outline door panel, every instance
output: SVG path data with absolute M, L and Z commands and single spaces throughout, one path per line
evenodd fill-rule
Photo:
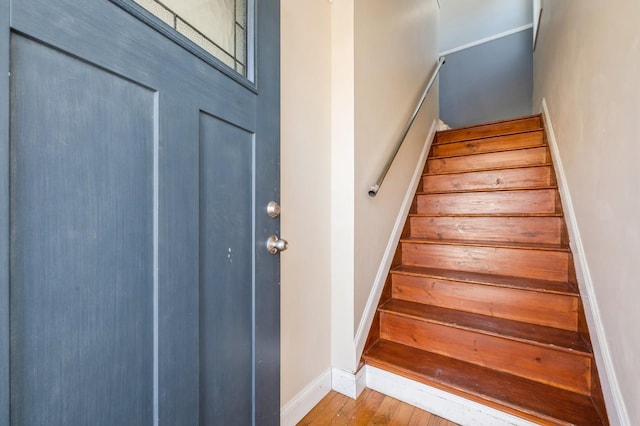
M 160 121 L 160 133 L 163 137 L 160 142 L 159 159 L 159 201 L 159 241 L 171 242 L 158 246 L 158 297 L 159 359 L 159 415 L 164 425 L 199 425 L 199 399 L 200 374 L 199 269 L 199 143 L 198 112 L 189 100 L 172 98 L 171 102 L 160 92 L 159 101 L 160 116 L 172 117 L 171 122 Z
M 11 10 L 10 27 L 0 34 L 0 64 L 11 62 L 11 96 L 0 92 L 0 124 L 11 121 L 11 136 L 0 132 L 0 183 L 11 181 L 11 186 L 0 187 L 0 199 L 10 188 L 11 238 L 3 234 L 2 225 L 9 222 L 9 211 L 0 206 L 0 243 L 11 249 L 8 256 L 0 245 L 0 264 L 10 265 L 9 289 L 0 275 L 0 289 L 10 302 L 11 318 L 0 302 L 0 349 L 11 346 L 9 359 L 0 352 L 0 372 L 11 371 L 11 385 L 0 382 L 0 425 L 11 417 L 10 425 L 144 425 L 279 424 L 279 259 L 266 253 L 265 242 L 270 234 L 278 235 L 279 221 L 266 216 L 266 202 L 278 199 L 279 136 L 278 1 L 257 1 L 253 22 L 257 21 L 255 84 L 200 58 L 125 9 L 108 0 L 0 0 L 0 12 Z
M 253 135 L 230 124 L 203 113 L 200 116 L 200 353 L 201 371 L 200 394 L 201 420 L 205 424 L 214 424 L 216 420 L 221 424 L 250 424 L 252 412 L 245 407 L 251 407 L 252 384 L 251 375 L 244 373 L 252 369 L 252 343 L 253 326 L 252 322 L 253 292 L 252 274 L 253 240 L 252 218 L 253 204 Z
M 20 36 L 12 39 L 11 120 L 11 271 L 13 284 L 11 293 L 12 421 L 16 424 L 40 425 L 57 424 L 93 424 L 96 416 L 101 424 L 147 424 L 152 417 L 153 359 L 153 237 L 152 233 L 154 105 L 155 96 L 152 91 Z M 125 395 L 127 399 L 115 400 L 114 395 Z

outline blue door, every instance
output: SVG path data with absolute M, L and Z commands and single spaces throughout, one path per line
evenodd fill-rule
M 0 426 L 231 425 L 274 425 L 279 423 L 279 256 L 267 251 L 267 239 L 279 235 L 279 220 L 267 215 L 267 204 L 279 198 L 279 2 L 271 0 L 248 2 L 248 49 L 243 62 L 231 68 L 163 21 L 132 0 L 0 0 L 0 235 Z

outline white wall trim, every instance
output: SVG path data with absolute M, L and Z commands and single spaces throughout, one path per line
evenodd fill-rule
M 551 119 L 546 101 L 543 97 L 540 109 L 543 116 L 550 149 L 555 168 L 559 191 L 567 224 L 570 241 L 570 245 L 575 260 L 576 274 L 583 303 L 597 365 L 602 368 L 598 370 L 609 418 L 611 424 L 626 426 L 631 425 L 623 397 L 619 386 L 598 305 L 596 295 L 579 229 L 575 210 L 573 206 L 569 189 Z
M 447 50 L 440 53 L 440 56 L 444 56 L 448 55 L 464 50 L 484 44 L 492 41 L 512 35 L 529 29 L 533 28 L 533 23 L 522 26 L 500 33 L 481 39 L 459 46 Z
M 371 366 L 366 366 L 366 377 L 367 387 L 376 391 L 392 397 L 461 425 L 478 426 L 531 426 L 536 424 L 515 416 L 438 389 Z
M 328 369 L 303 389 L 281 408 L 281 426 L 294 426 L 314 407 L 329 393 L 332 388 L 332 370 Z
M 332 368 L 331 378 L 332 380 L 331 385 L 333 390 L 349 397 L 353 399 L 357 399 L 366 386 L 365 368 L 362 368 L 354 374 L 337 368 Z
M 437 129 L 438 119 L 434 119 L 426 139 L 421 153 L 417 162 L 416 167 L 398 214 L 387 245 L 379 267 L 360 322 L 354 338 L 357 361 L 361 358 L 368 335 L 387 276 L 406 220 L 420 179 L 429 150 Z

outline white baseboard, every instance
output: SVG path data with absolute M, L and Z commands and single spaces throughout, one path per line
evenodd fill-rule
M 316 405 L 329 393 L 332 388 L 332 370 L 328 369 L 296 395 L 296 396 L 281 408 L 281 426 L 294 426 Z
M 577 220 L 559 150 L 546 100 L 543 97 L 540 109 L 544 119 L 550 150 L 555 168 L 557 181 L 566 221 L 570 240 L 570 246 L 574 256 L 575 269 L 589 330 L 595 357 L 604 396 L 606 402 L 609 419 L 611 424 L 625 426 L 631 425 L 614 368 L 610 350 L 608 345 L 586 256 L 579 229 Z
M 520 418 L 449 393 L 371 366 L 366 366 L 366 379 L 367 387 L 376 391 L 392 397 L 409 404 L 461 425 L 478 426 L 531 426 L 536 424 Z
M 387 276 L 406 220 L 413 200 L 416 189 L 420 180 L 426 159 L 438 126 L 439 119 L 434 119 L 426 139 L 411 180 L 398 214 L 381 262 L 378 270 L 354 339 L 357 361 L 361 358 L 368 335 Z
M 331 380 L 332 378 L 331 386 L 333 390 L 349 397 L 356 400 L 366 386 L 365 369 L 362 368 L 354 374 L 337 368 L 332 368 Z

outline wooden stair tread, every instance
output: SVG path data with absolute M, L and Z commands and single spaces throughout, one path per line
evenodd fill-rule
M 519 217 L 507 216 L 500 217 L 488 216 L 460 216 L 456 217 L 436 216 L 427 217 L 415 216 L 409 216 L 409 228 L 408 237 L 444 240 L 471 240 L 513 242 L 544 244 L 563 244 L 563 235 L 564 223 L 562 218 L 550 216 L 544 217 L 523 216 Z
M 444 189 L 457 190 L 470 190 L 484 188 L 530 187 L 549 186 L 555 185 L 555 178 L 551 165 L 532 165 L 527 167 L 505 168 L 492 170 L 476 171 L 465 171 L 457 173 L 441 174 L 422 174 L 423 192 L 431 192 Z
M 475 218 L 480 217 L 500 217 L 504 218 L 511 217 L 520 217 L 518 218 L 527 217 L 563 217 L 563 213 L 474 213 L 410 213 L 408 217 L 471 217 Z
M 511 136 L 526 133 L 530 133 L 541 132 L 545 129 L 541 127 L 535 127 L 535 128 L 519 130 L 508 131 L 502 132 L 496 135 L 474 136 L 464 139 L 447 141 L 439 142 L 434 142 L 434 145 L 442 146 L 454 143 L 467 142 L 481 141 L 487 139 L 506 136 Z M 446 132 L 455 131 L 461 129 L 450 129 L 448 130 L 441 131 L 438 133 L 443 134 Z
M 541 127 L 542 123 L 540 115 L 532 115 L 487 123 L 461 127 L 438 132 L 436 138 L 435 143 L 439 144 L 449 141 L 457 141 L 467 139 L 513 132 L 523 131 Z
M 447 243 L 443 240 L 426 243 L 412 243 L 402 242 L 400 260 L 403 264 L 445 269 L 455 269 L 473 272 L 512 276 L 523 276 L 531 278 L 561 281 L 569 281 L 569 263 L 571 259 L 571 252 L 566 249 L 557 249 L 537 250 L 531 245 L 523 245 L 519 243 L 509 246 L 499 243 L 495 244 L 491 243 L 482 245 L 467 241 L 460 243 Z
M 472 171 L 492 169 L 501 169 L 507 167 L 523 167 L 546 164 L 550 162 L 550 155 L 548 147 L 543 145 L 534 147 L 522 148 L 503 151 L 475 153 L 455 157 L 437 158 L 428 158 L 427 163 L 427 171 L 433 173 L 438 173 Z
M 462 361 L 384 340 L 379 340 L 363 355 L 366 363 L 423 383 L 454 393 L 531 420 L 549 422 L 553 424 L 600 425 L 602 424 L 590 398 L 586 396 Z
M 489 192 L 520 191 L 554 190 L 557 189 L 557 185 L 540 185 L 542 186 L 530 187 L 496 187 L 476 189 L 450 190 L 442 190 L 430 191 L 416 192 L 417 196 L 425 195 L 446 194 L 459 194 L 470 193 Z
M 416 213 L 455 213 L 459 214 L 480 213 L 555 213 L 560 212 L 558 192 L 556 188 L 529 188 L 523 189 L 486 190 L 429 194 L 420 193 L 415 196 Z
M 543 167 L 551 166 L 553 164 L 549 162 L 543 162 L 535 164 L 527 165 L 519 165 L 521 164 L 510 166 L 506 165 L 502 166 L 490 167 L 484 167 L 473 169 L 458 171 L 430 171 L 428 170 L 422 174 L 422 177 L 445 175 L 451 175 L 471 173 L 489 171 L 507 170 L 516 169 L 526 168 Z M 484 153 L 480 154 L 473 154 L 476 155 L 484 155 Z M 535 149 L 540 149 L 538 148 L 532 148 Z
M 489 153 L 493 153 L 526 149 L 543 147 L 547 146 L 543 140 L 533 143 L 528 143 L 522 146 L 496 146 L 504 142 L 500 140 L 508 136 L 504 135 L 499 135 L 480 139 L 459 141 L 448 143 L 450 144 L 441 144 L 434 146 L 434 150 L 440 147 L 452 148 L 448 151 L 455 151 L 451 153 L 434 153 L 429 159 L 440 159 L 460 157 L 479 154 Z M 470 145 L 466 152 L 460 148 L 457 150 L 463 152 L 456 152 L 453 148 L 453 143 L 463 145 L 467 144 L 468 145 L 475 143 L 480 146 L 475 151 L 471 149 Z M 492 143 L 495 147 L 491 148 L 481 146 L 483 143 L 487 144 Z M 526 142 L 520 142 L 524 144 Z
M 542 280 L 538 279 L 469 272 L 422 267 L 418 266 L 404 265 L 399 265 L 391 270 L 391 274 L 402 274 L 416 276 L 430 277 L 447 280 L 452 280 L 487 285 L 514 288 L 533 291 L 554 293 L 575 296 L 579 295 L 577 291 L 573 286 L 566 282 Z
M 462 171 L 458 172 L 436 173 L 432 173 L 427 171 L 422 174 L 422 177 L 437 176 L 442 174 L 451 175 L 460 175 L 465 176 L 484 171 L 506 170 L 525 169 L 530 169 L 545 168 L 553 165 L 550 163 L 542 163 L 544 164 L 539 164 L 527 166 L 522 166 L 518 165 L 516 166 L 507 166 L 501 167 L 491 168 L 484 170 Z
M 403 238 L 399 241 L 402 243 L 425 244 L 454 245 L 480 247 L 490 247 L 529 250 L 560 251 L 565 252 L 570 251 L 569 247 L 561 244 L 520 243 L 515 242 L 482 241 L 445 239 L 436 239 L 410 238 Z
M 590 348 L 580 337 L 578 333 L 570 331 L 479 314 L 428 305 L 397 299 L 391 299 L 380 307 L 380 311 L 449 326 L 519 341 L 541 346 L 551 346 L 559 350 L 569 350 L 575 353 L 580 352 L 590 356 Z

